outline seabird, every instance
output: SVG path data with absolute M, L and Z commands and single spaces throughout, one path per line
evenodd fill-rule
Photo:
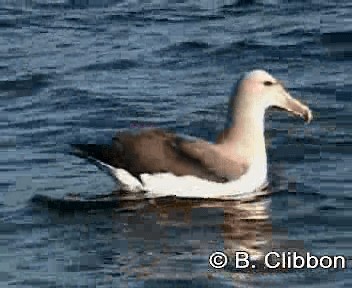
M 109 172 L 117 179 L 122 189 L 127 191 L 136 192 L 142 191 L 153 197 L 166 196 L 172 195 L 181 197 L 204 198 L 215 198 L 230 197 L 256 191 L 267 183 L 267 158 L 264 134 L 264 121 L 266 108 L 275 107 L 285 110 L 310 122 L 312 118 L 312 112 L 307 106 L 291 96 L 280 82 L 264 70 L 254 70 L 243 75 L 238 81 L 230 98 L 228 110 L 229 125 L 219 136 L 215 144 L 198 138 L 187 138 L 159 129 L 153 129 L 143 130 L 138 133 L 124 132 L 118 132 L 114 137 L 111 145 L 84 144 L 77 144 L 73 145 L 78 156 L 94 159 L 98 163 L 108 168 Z

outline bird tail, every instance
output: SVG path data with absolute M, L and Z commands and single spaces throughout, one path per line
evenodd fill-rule
M 108 164 L 112 166 L 115 166 L 118 159 L 116 151 L 114 151 L 110 145 L 101 144 L 72 144 L 73 151 L 71 152 L 75 155 L 82 158 L 85 158 L 93 160 L 98 160 L 104 163 Z

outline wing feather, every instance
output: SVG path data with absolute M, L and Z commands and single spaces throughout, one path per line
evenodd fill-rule
M 182 139 L 178 138 L 175 144 L 175 149 L 177 149 L 182 153 L 186 154 L 187 156 L 197 160 L 203 165 L 212 173 L 219 177 L 224 178 L 228 181 L 237 179 L 243 175 L 247 170 L 248 166 L 244 164 L 228 158 L 223 155 L 217 150 L 215 149 L 215 145 L 202 140 L 193 141 L 189 141 Z

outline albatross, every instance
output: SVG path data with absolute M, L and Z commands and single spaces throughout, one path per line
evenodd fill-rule
M 117 179 L 121 189 L 132 192 L 145 192 L 147 196 L 155 197 L 170 196 L 198 198 L 215 198 L 230 197 L 258 191 L 267 184 L 267 156 L 265 143 L 264 130 L 265 111 L 271 107 L 279 108 L 302 118 L 307 122 L 312 121 L 312 112 L 306 105 L 291 96 L 280 81 L 276 79 L 264 70 L 254 70 L 243 74 L 238 81 L 230 98 L 228 109 L 229 126 L 220 134 L 215 143 L 211 143 L 206 140 L 192 137 L 185 137 L 159 129 L 144 129 L 137 133 L 133 133 L 126 131 L 117 133 L 114 137 L 111 145 L 85 144 L 74 144 L 74 153 L 81 157 L 92 159 L 97 163 L 107 168 L 111 175 Z

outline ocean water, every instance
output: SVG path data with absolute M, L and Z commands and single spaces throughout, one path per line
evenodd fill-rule
M 233 260 L 234 251 L 248 251 L 253 258 L 270 251 L 294 251 L 316 255 L 343 255 L 348 259 L 352 253 L 352 141 L 351 108 L 352 74 L 352 5 L 347 1 L 224 0 L 220 1 L 32 0 L 6 0 L 0 2 L 0 287 L 351 287 L 352 275 L 350 269 L 234 269 Z M 229 93 L 240 74 L 255 68 L 264 68 L 283 81 L 291 93 L 309 105 L 314 112 L 314 121 L 309 125 L 284 113 L 269 113 L 266 123 L 269 160 L 270 193 L 262 197 L 232 201 L 186 200 L 171 197 L 152 200 L 119 191 L 115 182 L 105 173 L 90 163 L 71 154 L 70 143 L 108 143 L 117 130 L 159 127 L 212 140 L 224 125 Z M 208 263 L 208 256 L 215 251 L 223 251 L 230 257 L 229 265 L 222 269 L 213 269 Z

